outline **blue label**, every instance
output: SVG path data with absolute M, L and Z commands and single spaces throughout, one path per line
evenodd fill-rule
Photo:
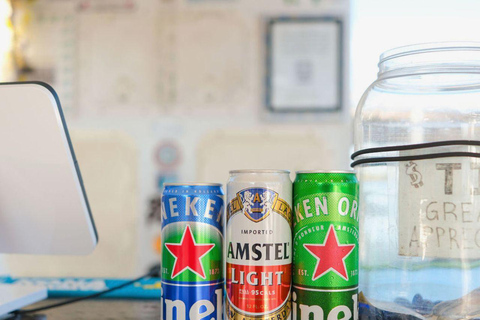
M 172 285 L 162 282 L 162 295 L 161 299 L 162 311 L 162 320 L 223 320 L 223 282 L 219 282 L 215 284 L 203 286 L 181 285 Z
M 162 198 L 162 229 L 167 225 L 173 223 L 187 221 L 207 223 L 219 229 L 223 235 L 223 227 L 224 195 L 221 187 L 207 186 L 166 186 Z

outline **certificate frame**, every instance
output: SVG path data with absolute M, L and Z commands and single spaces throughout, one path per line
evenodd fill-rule
M 268 18 L 266 26 L 266 65 L 265 88 L 265 105 L 269 111 L 277 113 L 335 113 L 339 112 L 343 109 L 344 81 L 344 24 L 341 17 L 329 16 L 298 16 L 287 17 L 283 16 L 279 17 Z M 318 99 L 315 104 L 312 104 L 307 107 L 291 102 L 287 105 L 279 106 L 274 102 L 279 99 L 275 94 L 276 89 L 274 80 L 278 72 L 275 68 L 274 61 L 276 52 L 275 51 L 276 46 L 274 42 L 274 36 L 275 28 L 281 24 L 286 25 L 291 24 L 311 26 L 329 25 L 335 27 L 338 31 L 336 40 L 334 44 L 337 53 L 335 64 L 336 71 L 335 72 L 336 79 L 334 79 L 334 99 L 335 103 L 328 104 L 324 104 Z

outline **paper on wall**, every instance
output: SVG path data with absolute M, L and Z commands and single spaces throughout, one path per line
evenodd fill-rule
M 457 157 L 400 162 L 398 206 L 399 210 L 398 226 L 399 232 L 399 255 L 434 258 L 475 259 L 480 258 L 480 162 L 477 158 Z
M 271 98 L 271 107 L 278 110 L 293 109 L 335 109 L 340 107 L 340 91 L 341 83 L 340 62 L 342 58 L 341 49 L 342 36 L 339 22 L 334 20 L 318 20 L 320 21 L 278 22 L 272 26 L 271 71 Z
M 93 253 L 87 256 L 16 255 L 1 255 L 5 260 L 9 273 L 14 276 L 57 277 L 115 277 L 124 278 L 136 276 L 138 261 L 138 252 L 137 179 L 137 146 L 130 136 L 123 133 L 112 131 L 85 131 L 72 131 L 72 140 L 84 182 L 87 195 L 99 237 L 99 242 Z

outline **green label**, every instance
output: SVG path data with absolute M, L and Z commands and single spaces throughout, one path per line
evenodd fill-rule
M 178 222 L 166 226 L 163 230 L 162 263 L 162 281 L 189 282 L 207 282 L 223 280 L 222 255 L 222 236 L 217 228 L 209 224 L 204 223 Z
M 294 261 L 293 274 L 292 312 L 294 320 L 357 319 L 358 315 L 357 307 L 358 269 L 358 183 L 319 183 L 315 180 L 306 179 L 294 184 L 294 218 L 293 257 Z
M 342 193 L 315 193 L 297 197 L 294 201 L 295 214 L 294 237 L 294 267 L 293 284 L 314 288 L 333 289 L 354 287 L 358 286 L 358 202 L 355 196 Z
M 358 319 L 358 297 L 357 290 L 337 291 L 309 291 L 293 288 L 292 299 L 292 320 L 317 320 Z

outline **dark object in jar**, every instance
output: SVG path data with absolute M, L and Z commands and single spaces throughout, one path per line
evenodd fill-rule
M 407 299 L 397 298 L 398 302 L 402 303 L 394 303 L 390 302 L 376 301 L 371 299 L 367 300 L 361 291 L 359 295 L 359 319 L 362 320 L 419 320 L 425 318 L 420 314 L 411 309 L 411 304 Z M 408 304 L 409 306 L 404 305 Z

